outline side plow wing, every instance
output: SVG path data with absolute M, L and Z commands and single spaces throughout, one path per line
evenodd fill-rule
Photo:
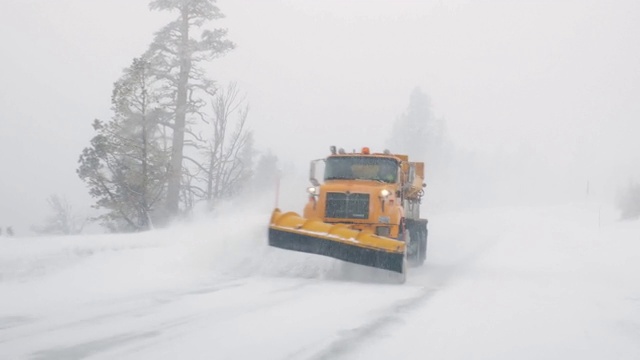
M 404 269 L 403 263 L 404 261 L 405 243 L 394 239 L 378 236 L 371 233 L 355 230 L 341 224 L 328 224 L 321 221 L 306 219 L 293 212 L 282 213 L 279 209 L 275 209 L 271 218 L 268 237 L 270 246 L 296 251 L 322 255 L 357 264 L 403 273 Z

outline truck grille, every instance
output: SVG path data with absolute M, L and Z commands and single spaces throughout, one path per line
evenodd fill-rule
M 330 218 L 353 219 L 369 219 L 369 194 L 348 193 L 336 193 L 328 192 L 326 199 L 326 206 L 325 217 Z

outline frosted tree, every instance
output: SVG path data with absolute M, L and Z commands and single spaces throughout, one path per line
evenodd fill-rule
M 271 190 L 276 186 L 282 174 L 278 163 L 279 161 L 277 156 L 270 151 L 268 151 L 261 155 L 257 161 L 254 172 L 254 175 L 251 182 L 251 189 L 258 191 L 263 191 L 265 188 Z
M 168 155 L 162 145 L 163 138 L 159 124 L 166 116 L 156 90 L 160 82 L 151 74 L 149 62 L 143 59 L 134 59 L 132 65 L 126 69 L 123 76 L 114 85 L 112 100 L 114 115 L 110 121 L 106 122 L 95 120 L 92 126 L 97 133 L 91 140 L 91 145 L 83 150 L 79 160 L 80 165 L 77 171 L 80 178 L 88 184 L 91 196 L 97 199 L 95 207 L 106 209 L 107 213 L 99 217 L 104 225 L 113 231 L 138 231 L 152 228 L 154 220 L 165 220 L 164 214 L 156 208 L 164 199 L 168 174 Z
M 392 152 L 403 153 L 418 161 L 425 161 L 429 170 L 426 175 L 431 176 L 432 170 L 437 169 L 446 161 L 449 146 L 446 134 L 444 120 L 436 118 L 433 112 L 429 97 L 419 88 L 415 88 L 410 95 L 409 104 L 405 112 L 397 118 L 393 126 L 391 136 L 386 143 Z
M 154 39 L 146 54 L 156 74 L 163 82 L 166 108 L 172 113 L 171 119 L 163 124 L 170 128 L 172 135 L 168 185 L 166 203 L 166 208 L 170 215 L 178 214 L 180 207 L 180 195 L 185 173 L 183 165 L 186 134 L 192 134 L 197 140 L 198 136 L 190 129 L 190 121 L 203 118 L 201 110 L 206 103 L 206 97 L 215 95 L 215 83 L 205 75 L 204 64 L 234 48 L 234 44 L 226 39 L 227 31 L 223 29 L 206 29 L 213 21 L 224 17 L 214 0 L 156 0 L 149 3 L 152 10 L 176 12 L 178 17 L 156 32 Z
M 220 91 L 213 100 L 213 116 L 211 123 L 213 130 L 213 135 L 209 141 L 207 155 L 208 160 L 207 171 L 207 199 L 212 200 L 232 196 L 238 193 L 242 186 L 251 174 L 253 151 L 253 142 L 252 133 L 246 129 L 246 121 L 249 109 L 244 98 L 240 97 L 238 89 L 235 83 L 231 83 L 226 90 Z
M 634 182 L 630 182 L 624 190 L 620 191 L 617 197 L 616 202 L 619 210 L 620 210 L 622 219 L 631 220 L 640 218 L 640 183 Z
M 424 161 L 429 149 L 437 146 L 441 136 L 441 131 L 439 122 L 435 117 L 432 111 L 430 101 L 427 95 L 422 92 L 419 88 L 415 88 L 412 92 L 410 96 L 409 104 L 406 110 L 395 122 L 393 126 L 391 137 L 388 141 L 389 146 L 396 152 L 406 153 L 420 160 Z
M 240 193 L 249 182 L 252 174 L 253 159 L 255 152 L 253 148 L 253 135 L 246 125 L 249 109 L 245 97 L 241 95 L 236 83 L 231 83 L 224 89 L 220 89 L 212 101 L 212 115 L 206 119 L 210 136 L 201 143 L 195 146 L 200 149 L 200 157 L 204 159 L 203 162 L 185 155 L 185 159 L 197 167 L 195 172 L 190 171 L 184 189 L 187 205 L 200 200 L 206 200 L 211 206 L 217 200 L 234 196 Z
M 58 195 L 52 195 L 46 200 L 49 206 L 52 214 L 48 217 L 43 225 L 31 227 L 34 231 L 41 234 L 54 235 L 72 235 L 81 233 L 88 219 L 75 215 L 72 207 L 68 202 L 66 198 Z

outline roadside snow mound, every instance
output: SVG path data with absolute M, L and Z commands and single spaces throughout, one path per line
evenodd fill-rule
M 188 283 L 219 277 L 232 278 L 256 275 L 275 276 L 321 277 L 335 267 L 335 263 L 332 259 L 271 248 L 267 245 L 267 229 L 270 212 L 258 209 L 251 212 L 228 211 L 217 216 L 206 218 L 202 217 L 190 222 L 178 224 L 170 228 L 132 234 L 19 238 L 0 238 L 0 283 L 14 282 L 21 283 L 35 281 L 70 283 L 90 288 L 94 287 L 109 290 L 130 288 L 147 289 L 170 284 Z

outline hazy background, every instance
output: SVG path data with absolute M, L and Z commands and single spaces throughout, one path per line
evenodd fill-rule
M 283 161 L 304 175 L 309 159 L 325 156 L 329 145 L 382 149 L 395 119 L 406 109 L 411 91 L 417 86 L 430 96 L 435 115 L 445 120 L 454 148 L 449 171 L 428 188 L 441 206 L 464 206 L 467 202 L 477 205 L 518 204 L 530 201 L 573 201 L 585 198 L 587 185 L 598 201 L 611 201 L 617 187 L 640 175 L 640 1 L 401 1 L 221 0 L 217 2 L 228 18 L 218 24 L 226 28 L 238 48 L 208 67 L 212 76 L 223 84 L 234 79 L 247 94 L 251 107 L 249 121 L 259 150 L 271 150 Z M 93 136 L 92 119 L 109 119 L 112 86 L 126 66 L 146 49 L 154 33 L 173 16 L 149 11 L 147 0 L 4 0 L 0 20 L 2 55 L 0 59 L 0 227 L 12 225 L 19 235 L 29 232 L 28 226 L 41 222 L 48 213 L 46 198 L 53 193 L 66 196 L 76 209 L 83 210 L 93 203 L 75 172 L 79 154 Z M 303 198 L 303 188 L 284 191 Z

